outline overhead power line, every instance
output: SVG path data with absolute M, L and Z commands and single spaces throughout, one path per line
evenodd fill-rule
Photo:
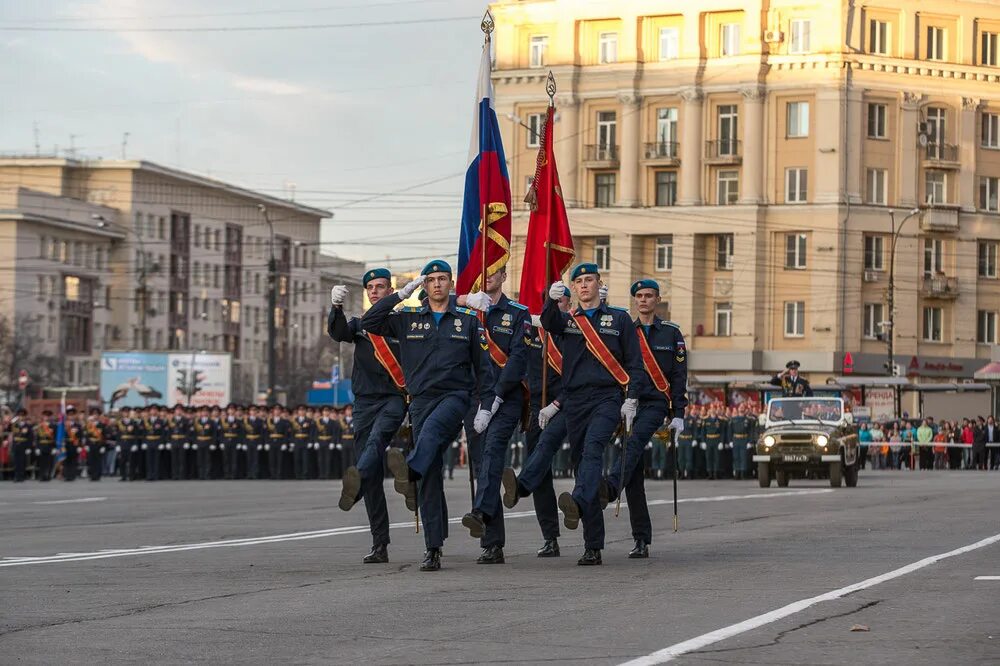
M 409 26 L 423 24 L 449 23 L 464 21 L 480 21 L 480 16 L 460 16 L 420 19 L 406 19 L 383 21 L 281 25 L 198 27 L 194 26 L 178 27 L 117 28 L 107 27 L 54 27 L 23 25 L 11 26 L 0 26 L 0 32 L 33 32 L 116 33 L 213 33 L 324 30 L 334 29 L 400 26 Z

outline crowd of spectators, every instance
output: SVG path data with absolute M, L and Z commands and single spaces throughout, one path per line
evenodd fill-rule
M 872 469 L 984 469 L 1000 470 L 1000 427 L 992 416 L 937 421 L 932 417 L 917 419 L 904 418 L 896 421 L 864 423 L 859 426 L 859 442 L 861 450 L 862 469 L 869 463 Z

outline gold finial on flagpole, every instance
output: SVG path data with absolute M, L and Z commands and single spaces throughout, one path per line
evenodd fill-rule
M 481 23 L 481 29 L 485 35 L 486 41 L 490 41 L 491 35 L 495 28 L 495 23 L 491 13 L 487 8 Z
M 556 82 L 552 71 L 550 70 L 547 77 L 545 89 L 549 99 L 549 105 L 550 107 L 554 106 L 554 96 L 557 90 Z

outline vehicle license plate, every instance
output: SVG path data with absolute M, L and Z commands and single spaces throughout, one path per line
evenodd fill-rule
M 808 456 L 803 454 L 785 454 L 782 459 L 786 462 L 805 462 L 808 460 Z

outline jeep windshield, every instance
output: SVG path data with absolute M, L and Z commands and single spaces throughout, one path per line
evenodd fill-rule
M 769 404 L 767 417 L 769 424 L 791 423 L 797 425 L 803 425 L 810 422 L 839 423 L 842 418 L 843 406 L 841 400 L 834 398 L 808 398 L 804 399 L 773 399 Z

